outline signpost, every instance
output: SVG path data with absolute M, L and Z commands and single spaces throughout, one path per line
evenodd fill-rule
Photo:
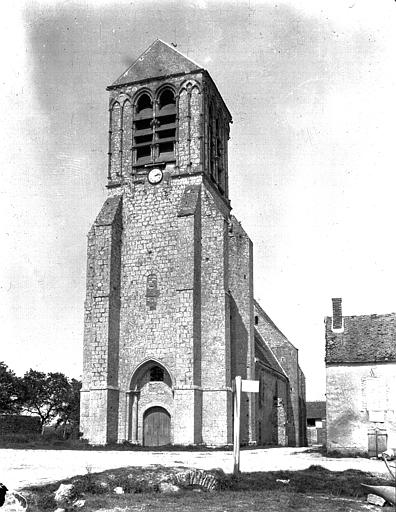
M 233 471 L 234 475 L 238 475 L 240 466 L 240 421 L 241 399 L 241 392 L 259 393 L 259 381 L 253 380 L 243 380 L 240 376 L 236 376 L 233 383 L 234 399 L 234 424 L 233 453 L 234 469 Z

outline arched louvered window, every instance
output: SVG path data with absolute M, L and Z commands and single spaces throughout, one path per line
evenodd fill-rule
M 209 105 L 208 134 L 208 159 L 209 175 L 216 184 L 221 194 L 225 195 L 226 184 L 225 161 L 225 149 L 224 147 L 225 143 L 224 126 L 222 118 L 219 117 L 213 104 Z
M 138 98 L 135 109 L 133 147 L 135 154 L 134 165 L 145 165 L 151 163 L 157 163 L 175 161 L 176 119 L 176 100 L 173 91 L 169 88 L 165 88 L 160 93 L 158 97 L 157 106 L 156 110 L 153 109 L 153 103 L 148 93 L 144 93 Z
M 216 142 L 216 135 L 214 113 L 213 107 L 214 106 L 210 105 L 209 110 L 208 134 L 209 166 L 209 175 L 213 181 L 217 182 L 216 156 L 216 148 L 215 150 Z
M 174 160 L 175 156 L 176 120 L 176 103 L 174 94 L 171 89 L 164 89 L 159 96 L 156 132 L 156 140 L 158 147 L 157 161 L 167 161 Z
M 152 162 L 153 125 L 153 104 L 150 97 L 146 92 L 139 97 L 138 102 L 137 100 L 134 122 L 134 130 L 133 147 L 135 154 L 135 164 L 144 164 Z

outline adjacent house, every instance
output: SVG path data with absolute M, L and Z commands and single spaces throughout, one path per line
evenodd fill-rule
M 377 315 L 342 316 L 342 298 L 333 298 L 333 316 L 325 318 L 326 330 L 326 357 L 327 447 L 328 451 L 338 451 L 344 453 L 367 453 L 374 456 L 389 447 L 396 446 L 396 342 L 396 313 Z
M 319 445 L 326 445 L 326 401 L 308 401 L 306 405 L 307 427 L 307 442 L 308 446 Z

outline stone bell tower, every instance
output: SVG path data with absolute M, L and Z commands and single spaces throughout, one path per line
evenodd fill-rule
M 227 146 L 231 116 L 214 83 L 206 71 L 162 41 L 156 40 L 108 89 L 110 96 L 109 107 L 108 196 L 88 235 L 87 291 L 85 307 L 83 387 L 81 394 L 81 429 L 84 437 L 94 444 L 122 441 L 148 445 L 193 444 L 225 445 L 231 442 L 232 428 L 231 351 L 229 281 L 230 264 L 229 233 L 232 222 L 228 192 Z M 253 372 L 252 336 L 246 343 L 247 365 Z M 246 322 L 252 333 L 250 308 Z

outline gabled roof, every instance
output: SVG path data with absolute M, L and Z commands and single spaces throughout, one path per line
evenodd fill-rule
M 117 80 L 113 83 L 111 87 L 137 82 L 151 78 L 167 76 L 183 73 L 189 73 L 203 69 L 202 67 L 183 55 L 173 47 L 159 39 L 156 39 Z
M 255 329 L 254 333 L 255 341 L 255 357 L 263 363 L 271 368 L 276 372 L 283 375 L 287 378 L 285 371 L 279 363 L 276 357 L 270 348 L 266 344 L 258 331 Z
M 297 350 L 295 346 L 288 339 L 273 321 L 268 315 L 262 308 L 258 302 L 254 299 L 254 306 L 259 314 L 272 330 L 273 332 L 277 332 L 284 341 Z
M 326 402 L 324 401 L 307 401 L 306 404 L 306 415 L 307 419 L 313 418 L 317 418 L 326 419 Z
M 366 363 L 375 362 L 396 361 L 396 313 L 391 314 L 377 315 L 347 316 L 343 317 L 344 323 L 344 328 L 343 332 L 333 332 L 332 327 L 332 317 L 326 317 L 326 363 Z

